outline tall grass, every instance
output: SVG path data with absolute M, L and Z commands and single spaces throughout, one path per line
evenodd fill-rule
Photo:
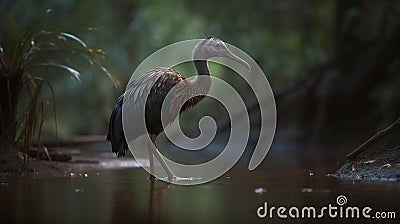
M 0 42 L 0 131 L 1 144 L 5 148 L 16 148 L 28 155 L 29 148 L 34 140 L 40 140 L 41 129 L 47 113 L 52 109 L 56 115 L 55 107 L 56 99 L 55 101 L 54 91 L 50 82 L 50 77 L 56 75 L 65 74 L 80 81 L 81 72 L 72 65 L 79 63 L 80 67 L 84 61 L 87 66 L 98 69 L 108 77 L 118 87 L 118 83 L 113 77 L 109 71 L 101 62 L 107 56 L 103 50 L 91 48 L 77 36 L 70 33 L 56 30 L 50 31 L 41 29 L 44 21 L 48 18 L 51 11 L 49 9 L 43 16 L 29 26 L 26 30 L 20 31 L 15 18 L 12 14 L 5 14 L 2 18 L 2 38 Z M 45 88 L 49 89 L 52 95 L 51 102 L 40 100 L 40 94 Z M 28 97 L 28 105 L 22 105 L 21 101 L 21 97 Z M 17 110 L 22 112 L 17 114 Z

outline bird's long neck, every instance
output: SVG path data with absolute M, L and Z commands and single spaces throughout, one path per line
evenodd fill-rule
M 209 70 L 207 60 L 199 60 L 193 59 L 193 62 L 195 66 L 197 73 L 197 75 L 206 75 L 210 76 L 211 75 Z
M 208 68 L 207 60 L 199 54 L 198 48 L 196 47 L 193 53 L 193 63 L 196 68 L 197 74 L 195 78 L 189 80 L 190 86 L 189 88 L 186 88 L 185 94 L 189 94 L 191 96 L 195 95 L 195 97 L 191 97 L 183 106 L 180 111 L 181 113 L 185 111 L 199 102 L 205 97 L 210 89 L 211 85 L 211 74 Z
M 187 92 L 190 92 L 195 95 L 197 95 L 197 97 L 192 98 L 188 104 L 188 105 L 192 106 L 196 104 L 200 101 L 206 96 L 210 89 L 211 85 L 211 75 L 210 71 L 208 67 L 207 59 L 206 55 L 204 51 L 201 47 L 202 42 L 199 42 L 195 47 L 193 51 L 193 62 L 195 66 L 197 74 L 197 76 L 189 81 L 191 86 L 189 91 Z
M 197 76 L 191 81 L 192 87 L 195 92 L 204 94 L 208 93 L 211 85 L 211 74 L 209 70 L 207 60 L 197 60 L 193 59 L 193 62 L 195 66 L 197 72 Z

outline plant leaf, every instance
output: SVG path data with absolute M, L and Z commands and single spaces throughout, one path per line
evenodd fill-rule
M 75 76 L 73 77 L 79 81 L 81 81 L 80 78 L 80 73 L 76 70 L 66 65 L 55 63 L 42 63 L 40 64 L 36 64 L 39 66 L 44 66 L 55 67 L 60 68 L 67 71 L 68 72 L 72 75 Z
M 64 32 L 60 32 L 59 38 L 60 37 L 66 37 L 71 39 L 75 41 L 85 48 L 87 48 L 87 46 L 81 39 L 76 36 L 69 33 Z

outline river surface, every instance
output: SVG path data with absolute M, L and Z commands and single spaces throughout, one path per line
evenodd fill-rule
M 0 191 L 1 205 L 0 209 L 1 223 L 171 223 L 328 223 L 339 223 L 376 221 L 378 212 L 395 212 L 396 219 L 386 219 L 384 223 L 399 223 L 400 209 L 400 182 L 372 182 L 349 180 L 342 180 L 326 175 L 337 169 L 342 162 L 331 156 L 306 156 L 306 160 L 285 159 L 284 154 L 272 153 L 256 171 L 247 171 L 245 163 L 239 164 L 219 178 L 209 183 L 193 186 L 182 186 L 166 183 L 160 180 L 150 181 L 146 172 L 140 168 L 130 168 L 118 170 L 104 170 L 96 172 L 84 172 L 66 176 L 9 178 L 0 180 Z M 358 207 L 361 218 L 364 207 L 370 207 L 370 220 L 351 218 L 349 213 L 347 219 L 345 212 L 347 207 Z M 316 212 L 316 218 L 308 218 L 308 213 L 304 213 L 305 218 L 301 218 L 304 207 L 314 207 Z M 280 206 L 282 215 L 288 218 L 279 218 L 277 211 Z M 336 207 L 329 215 L 328 207 Z M 385 213 L 384 216 L 393 216 L 392 213 Z M 296 208 L 300 213 L 296 219 Z

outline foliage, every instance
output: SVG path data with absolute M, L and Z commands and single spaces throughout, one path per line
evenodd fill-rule
M 74 64 L 81 66 L 84 61 L 87 66 L 91 66 L 100 70 L 117 85 L 117 81 L 113 77 L 106 67 L 104 67 L 101 62 L 106 56 L 103 50 L 90 48 L 86 43 L 73 34 L 57 30 L 47 31 L 41 29 L 43 23 L 48 17 L 51 10 L 47 10 L 46 14 L 29 26 L 26 30 L 20 31 L 17 23 L 13 14 L 9 13 L 2 17 L 3 33 L 0 49 L 0 76 L 1 96 L 0 101 L 1 105 L 0 110 L 0 135 L 3 143 L 8 144 L 21 143 L 20 145 L 25 152 L 32 143 L 32 141 L 36 138 L 40 141 L 42 126 L 50 108 L 56 115 L 55 102 L 56 104 L 54 89 L 50 82 L 52 76 L 56 76 L 61 74 L 65 74 L 79 81 L 81 78 L 81 73 L 74 68 Z M 40 95 L 46 87 L 50 90 L 51 96 L 51 102 L 41 99 Z
M 228 2 L 207 0 L 201 1 L 190 0 L 154 1 L 139 0 L 135 1 L 118 0 L 114 1 L 99 0 L 71 1 L 6 1 L 0 9 L 0 15 L 12 12 L 19 16 L 18 20 L 21 24 L 25 24 L 42 13 L 44 9 L 53 8 L 56 12 L 46 24 L 54 26 L 64 25 L 70 33 L 74 33 L 91 45 L 100 46 L 117 62 L 119 72 L 115 77 L 123 84 L 127 82 L 131 74 L 143 59 L 159 48 L 177 41 L 201 37 L 204 32 L 210 33 L 244 50 L 257 61 L 267 75 L 274 90 L 303 78 L 305 85 L 299 85 L 298 91 L 294 92 L 288 105 L 277 103 L 285 108 L 279 113 L 286 113 L 290 118 L 299 120 L 309 124 L 315 121 L 303 118 L 305 113 L 313 120 L 320 112 L 331 118 L 333 124 L 347 123 L 340 118 L 352 115 L 349 120 L 367 123 L 359 114 L 370 116 L 370 120 L 377 120 L 385 114 L 395 118 L 400 107 L 399 100 L 399 58 L 395 51 L 399 45 L 394 40 L 391 48 L 387 40 L 394 39 L 400 19 L 400 1 L 352 1 L 340 0 L 336 1 L 322 0 L 291 1 L 255 0 L 246 1 L 234 0 Z M 79 70 L 87 75 L 81 77 L 83 88 L 77 85 L 75 81 L 60 76 L 48 77 L 51 81 L 57 99 L 58 130 L 64 135 L 79 134 L 105 134 L 109 116 L 118 96 L 123 90 L 114 91 L 107 78 L 101 77 L 92 78 L 90 71 L 83 69 Z M 317 75 L 308 74 L 314 67 L 329 65 L 333 66 Z M 53 125 L 45 122 L 42 128 L 47 135 L 53 130 Z M 231 81 L 228 73 L 222 70 L 218 75 Z M 82 27 L 90 27 L 90 32 L 82 32 Z M 51 101 L 51 91 L 45 90 L 47 96 Z M 193 74 L 193 69 L 189 68 L 185 75 Z M 387 54 L 388 45 L 392 50 Z M 48 117 L 54 116 L 49 112 Z

